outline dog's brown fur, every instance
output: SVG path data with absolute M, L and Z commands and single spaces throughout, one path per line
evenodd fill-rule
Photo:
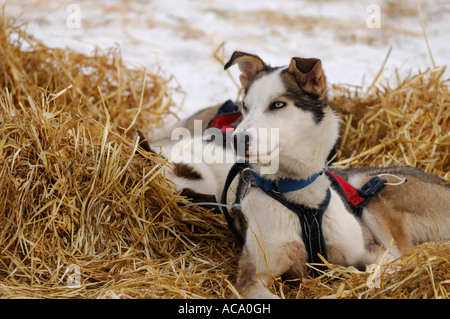
M 445 236 L 450 233 L 450 186 L 445 181 L 434 176 L 408 167 L 398 167 L 389 169 L 370 169 L 368 175 L 357 183 L 353 182 L 356 187 L 360 187 L 375 175 L 389 172 L 408 180 L 400 186 L 387 186 L 380 195 L 376 197 L 367 205 L 367 209 L 376 217 L 377 223 L 384 238 L 392 238 L 400 255 L 408 253 L 416 245 L 424 241 L 433 241 L 441 239 L 440 235 Z M 397 183 L 398 179 L 386 176 L 388 183 Z M 390 242 L 384 242 L 386 248 Z

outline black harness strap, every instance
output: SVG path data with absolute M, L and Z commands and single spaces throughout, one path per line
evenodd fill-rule
M 319 253 L 323 258 L 327 259 L 326 247 L 321 227 L 323 215 L 330 202 L 331 194 L 330 189 L 327 190 L 327 194 L 325 199 L 317 209 L 312 208 L 302 205 L 296 204 L 289 202 L 279 193 L 269 190 L 260 187 L 265 193 L 275 200 L 279 202 L 297 215 L 300 221 L 302 232 L 302 236 L 308 256 L 309 263 L 320 264 L 315 266 L 316 269 L 326 269 L 326 267 L 319 265 L 324 263 L 320 258 Z M 238 162 L 233 165 L 229 172 L 222 192 L 221 199 L 221 204 L 227 204 L 227 195 L 229 187 L 237 175 L 241 173 L 244 168 L 248 167 L 248 164 Z M 225 207 L 220 207 L 223 213 L 230 229 L 236 238 L 240 245 L 244 245 L 244 239 L 236 227 L 233 218 Z
M 221 203 L 227 205 L 227 196 L 228 190 L 235 177 L 242 172 L 243 169 L 247 167 L 247 164 L 244 162 L 236 162 L 231 168 L 227 176 L 221 196 Z M 241 234 L 236 227 L 235 222 L 233 218 L 229 213 L 227 207 L 221 207 L 221 210 L 228 224 L 229 229 L 231 230 L 238 242 L 241 247 L 244 243 L 244 239 Z
M 286 207 L 297 215 L 300 221 L 302 232 L 302 237 L 308 255 L 309 263 L 316 264 L 312 270 L 312 275 L 316 275 L 321 274 L 316 270 L 326 270 L 327 266 L 322 266 L 323 262 L 319 254 L 325 259 L 327 259 L 327 253 L 326 246 L 322 231 L 322 222 L 323 216 L 330 202 L 331 196 L 331 191 L 329 187 L 325 198 L 318 208 L 312 208 L 299 204 L 291 203 L 284 198 L 281 193 L 259 187 L 266 194 Z M 337 190 L 342 198 L 346 198 L 355 216 L 360 218 L 365 204 L 369 202 L 371 198 L 381 192 L 385 186 L 386 180 L 375 176 L 359 189 L 353 188 L 361 198 L 356 203 L 351 201 L 346 195 L 343 187 L 348 187 L 347 185 L 339 184 L 343 182 L 338 180 L 328 171 L 327 175 L 332 183 L 333 189 Z M 242 172 L 248 165 L 247 163 L 238 163 L 233 164 L 227 177 L 221 197 L 221 203 L 227 205 L 227 195 L 228 189 L 236 176 Z M 230 229 L 233 233 L 241 246 L 245 243 L 242 235 L 236 227 L 234 219 L 229 213 L 227 208 L 221 208 Z
M 299 218 L 302 231 L 302 236 L 308 255 L 308 259 L 310 263 L 320 265 L 315 265 L 315 269 L 324 270 L 328 268 L 322 265 L 323 261 L 320 259 L 319 254 L 325 259 L 327 259 L 327 253 L 321 225 L 323 215 L 329 204 L 331 196 L 331 192 L 328 188 L 326 197 L 317 209 L 312 208 L 302 205 L 288 202 L 281 194 L 266 190 L 261 188 L 265 193 L 295 213 Z M 315 270 L 314 275 L 318 274 Z

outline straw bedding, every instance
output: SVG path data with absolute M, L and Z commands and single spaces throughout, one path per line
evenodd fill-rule
M 172 112 L 169 80 L 159 75 L 125 66 L 117 49 L 88 56 L 67 50 L 49 48 L 25 33 L 24 28 L 2 17 L 0 24 L 0 298 L 223 298 L 229 294 L 236 271 L 238 251 L 222 217 L 200 208 L 180 208 L 186 199 L 173 192 L 160 167 L 169 164 L 160 156 L 143 151 L 133 138 L 137 130 L 150 131 Z M 333 86 L 331 102 L 343 116 L 343 132 L 335 166 L 409 164 L 449 180 L 450 104 L 448 86 L 442 77 L 443 68 L 436 68 L 406 79 L 399 79 L 400 84 L 394 88 L 374 86 L 363 92 L 343 86 Z M 448 298 L 450 289 L 449 243 L 424 244 L 404 258 L 380 269 L 380 283 L 374 287 L 370 283 L 370 273 L 334 265 L 321 278 L 309 278 L 290 282 L 275 279 L 271 288 L 282 297 L 294 298 Z

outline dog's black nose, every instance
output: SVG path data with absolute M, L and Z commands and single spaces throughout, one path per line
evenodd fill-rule
M 234 150 L 237 155 L 241 157 L 245 157 L 249 156 L 249 152 L 250 136 L 249 134 L 245 133 L 245 131 L 239 131 L 241 132 L 236 132 L 233 136 L 233 142 Z

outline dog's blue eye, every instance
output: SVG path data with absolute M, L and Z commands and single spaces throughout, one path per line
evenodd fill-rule
M 284 107 L 285 105 L 286 107 L 286 103 L 277 101 L 278 102 L 273 102 L 270 107 L 270 109 L 279 109 Z

